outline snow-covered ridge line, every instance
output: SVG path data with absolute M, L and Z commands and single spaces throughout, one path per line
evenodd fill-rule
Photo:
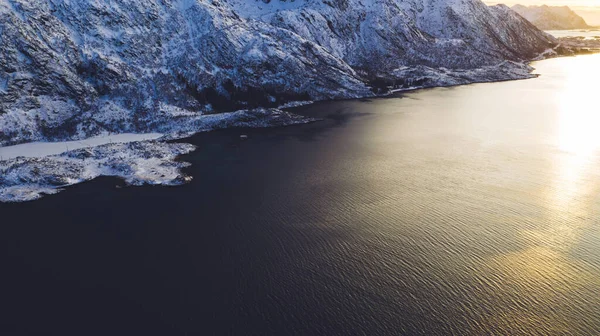
M 297 0 L 293 1 L 211 0 L 122 0 L 118 1 L 26 0 L 0 0 L 0 145 L 42 141 L 73 141 L 108 133 L 161 133 L 167 139 L 176 139 L 197 132 L 229 127 L 261 127 L 286 125 L 312 121 L 274 108 L 312 101 L 366 97 L 414 87 L 444 86 L 532 77 L 528 61 L 557 46 L 558 40 L 538 29 L 506 6 L 487 6 L 479 0 Z M 131 184 L 148 183 L 170 184 L 183 182 L 176 156 L 194 150 L 186 146 L 147 141 L 91 147 L 43 158 L 16 158 L 0 162 L 0 201 L 31 200 L 61 187 L 103 175 L 120 176 Z
M 591 38 L 587 38 L 579 36 L 571 36 L 569 37 L 563 37 L 559 38 L 559 48 L 566 50 L 565 54 L 574 54 L 593 53 L 600 52 L 600 37 Z
M 132 185 L 150 184 L 173 185 L 181 184 L 191 178 L 181 174 L 181 168 L 186 167 L 187 163 L 174 161 L 177 156 L 193 151 L 195 147 L 189 144 L 177 144 L 152 141 L 134 142 L 103 145 L 69 151 L 60 155 L 55 155 L 42 158 L 28 158 L 20 157 L 16 159 L 0 162 L 0 202 L 18 202 L 38 199 L 44 194 L 52 194 L 58 192 L 63 187 L 90 180 L 100 176 L 114 176 L 123 178 L 126 183 Z

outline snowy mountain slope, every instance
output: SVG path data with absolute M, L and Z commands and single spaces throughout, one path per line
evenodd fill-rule
M 189 165 L 188 163 L 173 161 L 177 156 L 191 152 L 195 149 L 194 145 L 148 141 L 122 144 L 110 144 L 89 148 L 70 151 L 59 155 L 55 155 L 42 158 L 19 158 L 9 161 L 0 161 L 0 201 L 16 202 L 39 199 L 44 194 L 53 194 L 59 191 L 62 187 L 93 179 L 99 176 L 117 176 L 123 178 L 125 182 L 131 185 L 153 184 L 170 185 L 176 185 L 184 183 L 192 178 L 182 174 L 181 169 Z
M 163 131 L 167 133 L 166 137 L 155 140 L 160 134 L 146 134 L 137 136 L 151 140 L 128 142 L 127 137 L 119 143 L 118 136 L 114 144 L 110 135 L 104 138 L 111 143 L 99 140 L 105 144 L 90 145 L 88 141 L 78 141 L 74 149 L 70 142 L 53 143 L 49 151 L 55 153 L 42 156 L 35 155 L 27 156 L 14 156 L 15 149 L 24 145 L 1 148 L 0 153 L 0 202 L 18 202 L 38 199 L 45 194 L 53 194 L 59 192 L 63 187 L 93 179 L 99 176 L 115 176 L 121 178 L 126 184 L 133 185 L 149 184 L 176 185 L 188 182 L 192 178 L 184 175 L 181 170 L 187 163 L 178 160 L 178 156 L 192 152 L 196 148 L 190 144 L 178 143 L 169 143 L 161 140 L 172 138 L 180 138 L 192 133 L 230 127 L 259 127 L 280 126 L 311 122 L 316 120 L 276 109 L 254 109 L 184 118 L 184 122 L 172 122 Z M 67 149 L 63 154 L 55 154 L 58 147 Z M 40 151 L 48 151 L 33 144 Z M 9 155 L 3 157 L 2 152 Z
M 181 0 L 161 1 L 137 1 L 2 0 L 0 4 L 2 40 L 0 51 L 0 81 L 5 83 L 0 94 L 0 140 L 18 142 L 79 134 L 83 136 L 103 130 L 115 132 L 130 131 L 144 131 L 152 124 L 169 123 L 174 116 L 163 111 L 196 111 L 231 110 L 262 105 L 275 105 L 292 100 L 324 99 L 363 96 L 369 94 L 369 90 L 348 65 L 325 50 L 291 32 L 259 22 L 241 19 L 228 5 L 217 2 Z
M 532 6 L 514 5 L 512 9 L 531 22 L 540 29 L 545 30 L 558 30 L 581 29 L 591 28 L 582 17 L 566 6 L 557 7 L 544 5 L 540 6 Z
M 0 143 L 14 143 L 35 140 L 83 137 L 105 131 L 118 132 L 145 132 L 169 123 L 183 114 L 228 111 L 249 107 L 274 106 L 294 100 L 316 100 L 367 96 L 374 81 L 384 77 L 384 84 L 404 85 L 412 79 L 393 77 L 393 70 L 407 66 L 464 70 L 493 66 L 507 60 L 519 62 L 531 59 L 556 42 L 504 6 L 488 7 L 478 0 L 298 0 L 294 1 L 214 0 L 0 0 Z M 476 80 L 508 79 L 495 73 Z M 427 85 L 440 85 L 433 76 L 428 79 Z

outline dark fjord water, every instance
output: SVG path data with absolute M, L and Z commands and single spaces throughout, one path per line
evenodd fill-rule
M 196 179 L 182 187 L 115 188 L 116 179 L 102 178 L 28 204 L 0 204 L 0 259 L 3 271 L 0 280 L 0 335 L 185 335 L 238 334 L 314 335 L 455 334 L 473 335 L 598 334 L 600 330 L 600 114 L 598 103 L 599 55 L 543 61 L 536 65 L 543 76 L 533 80 L 422 90 L 387 99 L 322 103 L 296 109 L 298 113 L 325 118 L 322 122 L 285 128 L 254 130 L 230 130 L 196 135 L 190 140 L 200 148 L 182 159 L 194 163 L 187 171 Z M 250 138 L 240 142 L 241 132 Z

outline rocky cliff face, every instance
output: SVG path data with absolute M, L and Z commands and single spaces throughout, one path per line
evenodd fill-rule
M 532 6 L 514 5 L 512 9 L 531 22 L 540 29 L 545 30 L 558 30 L 581 29 L 591 28 L 583 18 L 566 6 L 556 7 L 543 5 L 541 6 Z
M 314 0 L 296 0 L 287 6 L 281 2 L 270 1 L 268 5 L 257 5 L 253 1 L 232 0 L 241 13 L 247 17 L 268 22 L 272 25 L 293 31 L 305 38 L 322 46 L 353 67 L 384 74 L 399 66 L 422 65 L 464 69 L 496 64 L 501 60 L 521 61 L 532 57 L 548 47 L 549 38 L 517 16 L 505 6 L 488 7 L 480 1 L 464 0 L 412 0 L 406 1 L 386 0 L 329 2 Z
M 177 124 L 204 114 L 248 108 L 277 106 L 290 101 L 361 97 L 393 87 L 424 85 L 441 85 L 524 77 L 528 69 L 521 63 L 554 46 L 556 41 L 504 6 L 488 7 L 478 0 L 275 0 L 269 1 L 233 0 L 0 0 L 0 144 L 52 139 L 79 138 L 103 132 L 139 132 L 178 129 Z

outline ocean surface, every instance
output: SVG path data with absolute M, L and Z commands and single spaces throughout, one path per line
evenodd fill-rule
M 292 109 L 298 113 L 324 119 L 311 124 L 272 129 L 232 129 L 200 134 L 186 140 L 198 146 L 198 150 L 181 158 L 192 163 L 186 172 L 195 178 L 190 184 L 176 187 L 123 187 L 117 178 L 100 178 L 34 202 L 0 205 L 0 335 L 229 335 L 592 335 L 600 333 L 600 114 L 599 101 L 600 54 L 547 60 L 533 64 L 541 76 L 537 79 L 420 90 L 379 99 L 327 102 Z
M 583 37 L 586 39 L 593 39 L 600 38 L 600 28 L 592 28 L 588 29 L 565 30 L 550 30 L 546 32 L 558 38 L 565 37 L 572 37 L 574 36 L 579 37 Z

